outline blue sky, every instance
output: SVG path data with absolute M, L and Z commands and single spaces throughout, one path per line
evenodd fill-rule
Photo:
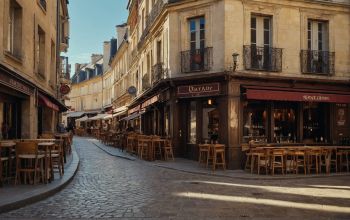
M 128 12 L 127 12 L 126 8 L 128 0 L 70 0 L 68 5 L 69 9 L 70 23 L 70 43 L 68 51 L 69 62 L 72 66 L 71 76 L 74 74 L 74 67 L 75 63 L 82 63 L 89 62 L 92 53 L 102 53 L 103 49 L 103 42 L 112 38 L 112 37 L 116 37 L 116 25 L 126 22 Z

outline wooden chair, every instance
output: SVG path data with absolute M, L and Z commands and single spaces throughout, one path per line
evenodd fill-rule
M 205 144 L 200 144 L 198 145 L 199 149 L 199 158 L 198 160 L 199 164 L 203 163 L 207 164 L 206 165 L 207 168 L 209 164 L 210 146 L 211 145 Z
M 341 150 L 337 151 L 337 152 L 339 164 L 339 167 L 340 173 L 345 166 L 347 172 L 349 172 L 349 152 L 345 150 Z
M 42 182 L 44 182 L 44 167 L 43 163 L 44 163 L 45 156 L 41 154 L 39 154 L 37 142 L 19 142 L 17 143 L 16 144 L 16 171 L 15 184 L 16 184 L 21 181 L 21 173 L 24 173 L 24 183 L 26 184 L 27 179 L 28 175 L 30 177 L 32 173 L 34 178 L 30 178 L 30 182 L 31 182 L 36 185 L 38 174 L 42 177 L 41 178 Z
M 4 179 L 4 176 L 8 175 L 7 174 L 7 172 L 6 172 L 9 165 L 9 157 L 6 155 L 5 155 L 1 146 L 0 144 L 0 186 L 3 186 Z
M 296 172 L 297 175 L 299 172 L 299 168 L 303 168 L 304 171 L 304 175 L 306 175 L 307 170 L 306 161 L 306 155 L 305 151 L 299 150 L 298 150 L 294 152 L 294 158 L 295 162 L 294 164 Z
M 251 170 L 252 153 L 252 150 L 248 150 L 250 151 L 246 151 L 246 157 L 245 166 L 245 170 L 247 171 Z
M 281 169 L 282 174 L 284 175 L 285 173 L 285 159 L 284 161 L 285 155 L 285 150 L 279 149 L 273 149 L 271 153 L 271 174 L 274 175 L 275 171 L 276 167 L 277 168 Z
M 331 155 L 329 154 L 331 154 L 331 150 L 327 149 L 321 149 L 319 159 L 319 171 L 322 172 L 322 168 L 325 168 L 325 171 L 328 175 L 330 172 L 330 164 L 329 159 Z
M 164 151 L 164 158 L 165 160 L 169 160 L 171 158 L 174 162 L 174 157 L 172 143 L 170 139 L 169 139 L 165 142 Z
M 221 166 L 223 169 L 224 170 L 226 169 L 225 156 L 225 145 L 219 144 L 215 144 L 212 146 L 213 156 L 213 168 L 214 172 L 217 166 Z
M 321 153 L 321 149 L 319 148 L 314 148 L 316 149 L 311 149 L 307 150 L 307 165 L 309 175 L 311 172 L 311 170 L 315 170 L 316 174 L 319 174 L 319 160 Z
M 63 140 L 56 140 L 54 145 L 51 151 L 51 156 L 53 169 L 58 171 L 58 172 L 61 178 L 62 177 L 64 173 L 64 163 L 63 146 Z

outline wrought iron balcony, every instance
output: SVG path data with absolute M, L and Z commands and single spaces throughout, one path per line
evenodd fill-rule
M 282 71 L 282 49 L 280 48 L 266 47 L 260 47 L 253 45 L 245 45 L 243 49 L 244 57 L 244 65 L 245 69 L 250 70 L 268 71 L 273 72 L 278 72 Z
M 153 66 L 152 67 L 152 84 L 156 84 L 158 82 L 163 79 L 166 79 L 167 78 L 167 74 L 163 67 L 163 63 L 158 63 Z
M 208 47 L 208 48 L 199 49 L 186 51 L 181 52 L 181 71 L 184 73 L 195 72 L 208 71 L 211 69 L 212 65 L 212 61 L 213 57 L 212 56 L 212 52 L 213 48 L 212 47 Z
M 148 73 L 146 74 L 142 77 L 142 91 L 144 91 L 150 88 L 151 87 L 150 82 L 149 75 Z
M 164 0 L 158 0 L 153 7 L 151 11 L 146 17 L 145 28 L 143 31 L 138 44 L 138 48 L 140 48 L 143 44 L 146 37 L 147 36 L 152 25 L 155 21 L 162 11 L 164 7 Z
M 301 50 L 301 69 L 302 73 L 320 74 L 329 75 L 333 75 L 335 70 L 334 69 L 335 52 L 322 51 L 314 50 Z

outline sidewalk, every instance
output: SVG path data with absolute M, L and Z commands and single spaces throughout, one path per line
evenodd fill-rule
M 55 180 L 48 184 L 26 185 L 19 185 L 15 186 L 14 184 L 9 185 L 7 184 L 0 188 L 0 213 L 6 212 L 44 199 L 54 194 L 59 191 L 63 188 L 72 180 L 78 169 L 79 165 L 79 158 L 76 152 L 73 144 L 72 150 L 72 154 L 67 158 L 67 162 L 65 165 L 65 172 L 61 179 L 57 173 L 55 173 Z
M 210 168 L 207 168 L 203 165 L 199 165 L 197 161 L 190 160 L 182 158 L 175 158 L 175 161 L 161 161 L 159 160 L 151 162 L 140 160 L 136 157 L 129 154 L 125 151 L 123 151 L 118 148 L 108 146 L 93 138 L 87 138 L 88 140 L 107 153 L 113 156 L 134 161 L 144 162 L 147 165 L 168 169 L 196 174 L 205 175 L 233 178 L 239 179 L 254 180 L 266 180 L 289 179 L 314 178 L 319 178 L 337 176 L 345 176 L 350 175 L 350 173 L 332 173 L 328 175 L 324 173 L 318 175 L 314 174 L 309 175 L 299 174 L 291 174 L 283 175 L 277 174 L 274 176 L 261 174 L 263 175 L 252 174 L 249 172 L 242 170 L 227 170 L 218 169 L 214 171 Z
M 175 170 L 185 172 L 204 175 L 210 175 L 214 176 L 234 178 L 238 179 L 257 180 L 266 180 L 289 179 L 313 178 L 319 178 L 337 176 L 345 176 L 350 175 L 350 173 L 342 172 L 344 173 L 332 173 L 328 175 L 324 173 L 318 175 L 314 174 L 310 174 L 306 175 L 302 174 L 290 174 L 284 175 L 278 174 L 274 175 L 276 176 L 260 174 L 262 175 L 252 174 L 249 172 L 242 170 L 227 170 L 218 169 L 213 171 L 211 167 L 206 168 L 203 164 L 199 165 L 197 161 L 190 160 L 181 158 L 175 158 L 175 161 L 157 161 L 153 162 L 153 165 L 158 167 Z

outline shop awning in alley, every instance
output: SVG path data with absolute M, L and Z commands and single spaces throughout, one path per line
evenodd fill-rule
M 88 120 L 89 118 L 86 116 L 83 117 L 76 120 L 74 121 L 79 122 L 83 122 Z
M 82 111 L 79 112 L 71 112 L 66 115 L 68 117 L 75 118 L 76 117 L 80 117 L 84 115 L 86 113 Z
M 145 111 L 140 111 L 142 112 L 134 113 L 126 117 L 121 119 L 122 120 L 127 121 L 132 120 L 136 118 L 141 116 L 141 115 L 145 113 Z
M 43 95 L 39 93 L 38 94 L 39 103 L 41 103 L 43 105 L 56 111 L 59 111 L 59 107 L 48 99 L 48 98 Z
M 121 106 L 123 107 L 119 107 L 113 110 L 113 114 L 116 114 L 120 112 L 124 112 L 128 110 L 128 106 Z
M 101 120 L 110 115 L 112 114 L 99 114 L 93 117 L 89 118 L 89 121 L 100 120 Z
M 340 103 L 350 103 L 350 95 L 342 94 L 319 93 L 319 92 L 315 93 L 311 92 L 283 91 L 277 90 L 251 89 L 247 89 L 246 94 L 247 99 L 262 100 L 266 100 L 289 101 L 312 102 L 317 102 Z

